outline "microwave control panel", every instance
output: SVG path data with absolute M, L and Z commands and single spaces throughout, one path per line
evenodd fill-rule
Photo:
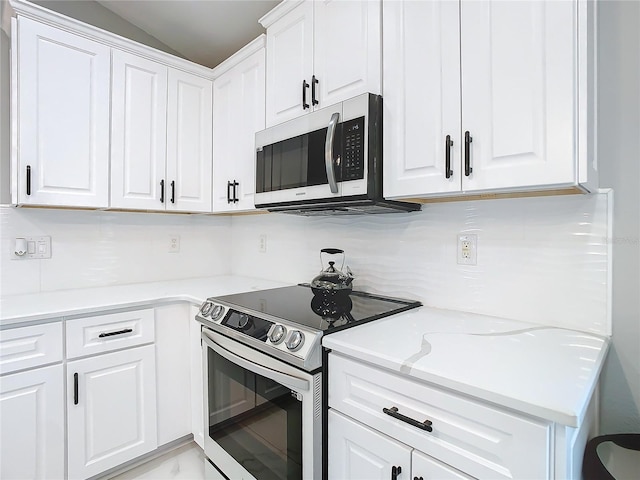
M 343 150 L 342 173 L 341 178 L 343 181 L 356 180 L 364 178 L 365 158 L 364 154 L 365 146 L 364 117 L 360 117 L 355 119 L 346 121 L 342 123 L 343 144 Z

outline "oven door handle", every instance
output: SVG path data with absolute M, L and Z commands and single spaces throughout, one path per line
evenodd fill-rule
M 250 361 L 226 349 L 217 343 L 204 332 L 202 339 L 213 351 L 229 361 L 247 370 L 275 381 L 289 388 L 302 391 L 309 391 L 309 381 L 291 376 L 263 366 Z

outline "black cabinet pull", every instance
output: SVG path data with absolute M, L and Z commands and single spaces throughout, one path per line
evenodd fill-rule
M 98 335 L 99 338 L 103 338 L 118 335 L 120 335 L 133 332 L 133 330 L 129 328 L 128 329 L 118 330 L 120 331 L 108 332 L 102 333 Z
M 231 190 L 232 186 L 233 188 L 233 183 L 230 181 L 228 181 L 227 184 L 227 204 L 232 203 Z
M 307 80 L 303 80 L 302 89 L 302 94 L 303 110 L 306 109 L 307 109 L 311 106 L 307 103 L 306 102 L 306 90 L 309 86 L 309 84 L 305 81 Z
M 422 476 L 418 477 L 417 476 L 412 480 L 424 480 Z
M 391 480 L 397 480 L 398 476 L 402 471 L 401 467 L 399 466 L 394 466 L 392 467 Z
M 397 407 L 392 407 L 390 408 L 383 408 L 383 413 L 384 413 L 402 421 L 416 427 L 426 431 L 431 432 L 432 430 L 432 422 L 429 420 L 425 420 L 424 422 L 420 422 L 412 418 L 399 413 Z
M 453 142 L 451 139 L 450 135 L 447 135 L 445 142 L 445 176 L 448 180 L 454 172 L 451 170 L 451 147 L 453 146 Z
M 170 200 L 172 204 L 175 203 L 175 181 L 171 181 L 171 200 Z
M 465 134 L 465 176 L 469 177 L 472 172 L 472 169 L 470 163 L 470 143 L 472 142 L 472 138 L 469 131 L 466 131 Z
M 239 202 L 239 200 L 237 196 L 237 188 L 239 185 L 239 184 L 234 178 L 233 185 L 233 203 L 235 203 Z
M 160 191 L 160 202 L 163 203 L 164 203 L 164 187 L 165 181 L 163 180 L 165 179 L 161 180 L 160 185 L 161 190 Z
M 79 401 L 79 394 L 78 377 L 78 373 L 74 373 L 74 405 L 78 405 Z
M 313 74 L 312 79 L 312 86 L 311 84 L 312 92 L 312 105 L 316 106 L 319 102 L 316 98 L 316 86 L 319 82 L 317 78 Z
M 26 194 L 29 195 L 31 194 L 31 166 L 27 164 L 26 169 Z

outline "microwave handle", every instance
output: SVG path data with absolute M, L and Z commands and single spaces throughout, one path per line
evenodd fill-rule
M 333 146 L 335 135 L 335 133 L 339 119 L 339 113 L 333 113 L 329 122 L 325 146 L 325 161 L 326 171 L 331 192 L 334 193 L 338 193 L 338 187 L 335 175 L 333 156 Z
M 202 339 L 206 345 L 218 354 L 227 360 L 249 371 L 277 382 L 289 388 L 300 391 L 309 391 L 309 381 L 283 373 L 250 361 L 226 349 L 222 346 L 218 344 L 203 330 Z

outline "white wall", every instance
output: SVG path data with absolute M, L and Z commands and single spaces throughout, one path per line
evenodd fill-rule
M 634 432 L 640 434 L 640 1 L 614 1 L 606 0 L 599 3 L 599 102 L 599 141 L 600 185 L 613 187 L 615 193 L 613 247 L 613 343 L 603 373 L 601 387 L 601 417 L 602 433 Z
M 183 55 L 172 49 L 165 44 L 136 26 L 128 22 L 94 0 L 30 0 L 34 3 L 59 13 L 111 32 L 176 56 L 184 58 Z
M 5 295 L 156 281 L 227 274 L 231 273 L 230 218 L 197 215 L 162 214 L 17 208 L 0 205 L 0 294 Z M 17 237 L 47 235 L 52 237 L 52 259 L 12 259 L 13 238 Z M 168 253 L 170 235 L 180 235 L 180 249 L 179 253 Z

